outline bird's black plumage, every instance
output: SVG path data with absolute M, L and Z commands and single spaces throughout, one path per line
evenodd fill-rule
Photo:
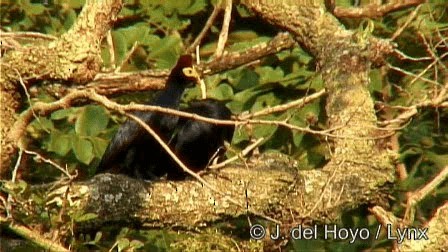
M 170 146 L 187 167 L 196 172 L 205 169 L 210 162 L 215 157 L 221 157 L 225 152 L 224 141 L 230 142 L 233 136 L 234 130 L 234 125 L 220 125 L 191 119 L 181 118 L 178 123 L 177 129 L 177 133 L 170 142 Z M 229 120 L 231 116 L 231 112 L 222 102 L 211 99 L 205 99 L 191 102 L 188 107 L 183 111 L 214 119 Z M 171 161 L 172 164 L 168 166 L 167 174 L 168 179 L 182 179 L 186 175 L 178 165 Z
M 109 172 L 126 174 L 133 177 L 151 179 L 167 175 L 167 179 L 184 179 L 186 175 L 182 169 L 151 135 L 134 120 L 128 119 L 119 129 L 109 144 L 97 169 L 97 173 Z M 213 157 L 221 157 L 225 152 L 224 141 L 231 141 L 234 130 L 234 125 L 219 125 L 156 112 L 140 111 L 133 113 L 151 127 L 169 146 L 185 165 L 195 172 L 205 169 Z M 178 109 L 180 99 L 186 87 L 192 82 L 194 78 L 184 75 L 183 68 L 192 66 L 192 57 L 183 55 L 171 72 L 165 88 L 151 104 L 163 107 Z M 183 111 L 210 118 L 226 120 L 230 119 L 232 113 L 222 102 L 210 99 L 190 102 L 188 107 Z
M 128 119 L 119 129 L 109 144 L 97 168 L 97 173 L 109 171 L 116 173 L 120 173 L 135 177 L 139 177 L 147 179 L 164 175 L 165 171 L 160 167 L 166 166 L 169 157 L 159 144 L 146 130 L 133 120 Z M 193 63 L 192 56 L 185 55 L 180 57 L 176 65 L 172 70 L 167 80 L 166 87 L 151 104 L 163 107 L 177 109 L 179 106 L 180 99 L 185 89 L 194 79 L 185 75 L 182 70 L 186 67 L 191 67 Z M 178 125 L 178 117 L 155 112 L 141 111 L 132 113 L 141 119 L 153 129 L 160 137 L 166 141 L 170 139 L 170 135 Z

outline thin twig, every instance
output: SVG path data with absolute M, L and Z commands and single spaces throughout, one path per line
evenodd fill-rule
M 35 112 L 32 108 L 33 108 L 33 104 L 31 100 L 31 97 L 23 80 L 19 71 L 15 68 L 14 69 L 18 76 L 19 82 L 24 91 L 27 98 L 27 100 L 31 108 L 33 115 L 37 121 L 38 123 L 42 125 L 42 124 L 39 118 Z M 44 126 L 43 128 L 47 133 L 48 131 Z
M 16 182 L 17 175 L 18 169 L 20 166 L 21 160 L 22 162 L 22 157 L 23 153 L 22 149 L 19 149 L 19 153 L 18 158 L 15 165 L 13 170 L 12 175 L 11 181 L 14 183 Z
M 439 58 L 435 53 L 437 50 L 433 47 L 435 46 L 430 45 L 422 32 L 417 32 L 417 33 L 422 40 L 426 48 L 426 51 L 431 55 L 434 60 L 438 62 L 441 67 L 445 69 L 446 72 L 447 68 L 446 63 L 441 60 L 448 55 L 448 52 L 444 53 Z
M 406 21 L 400 28 L 395 31 L 391 38 L 391 41 L 394 41 L 404 30 L 414 19 L 419 11 L 422 5 L 418 5 L 411 13 L 408 17 Z
M 437 85 L 441 84 L 437 82 L 420 76 L 419 78 L 416 74 L 415 74 L 400 68 L 394 66 L 390 64 L 387 64 L 387 65 L 389 68 L 402 73 L 406 75 L 409 75 L 414 77 L 418 77 L 418 79 L 422 80 L 422 81 Z
M 223 3 L 225 6 L 224 12 L 225 10 L 224 17 L 222 27 L 219 37 L 217 47 L 215 53 L 215 58 L 220 58 L 223 54 L 226 42 L 227 42 L 229 27 L 231 18 L 232 6 L 232 0 L 223 0 Z
M 35 110 L 42 114 L 46 114 L 59 109 L 69 107 L 75 101 L 81 99 L 89 99 L 103 105 L 106 108 L 118 111 L 132 111 L 136 110 L 143 111 L 154 111 L 178 116 L 195 120 L 222 125 L 239 125 L 256 124 L 282 126 L 292 130 L 312 134 L 336 138 L 361 140 L 368 139 L 381 139 L 389 136 L 391 134 L 377 136 L 373 138 L 346 136 L 344 136 L 328 133 L 341 128 L 340 127 L 319 131 L 310 129 L 310 128 L 301 127 L 282 121 L 258 120 L 222 120 L 214 119 L 172 109 L 149 105 L 121 105 L 108 99 L 104 96 L 98 94 L 93 90 L 82 90 L 72 92 L 59 100 L 51 103 L 37 102 L 28 110 L 22 113 L 21 117 L 16 121 L 13 127 L 15 130 L 10 133 L 12 138 L 18 141 L 24 133 L 24 132 L 32 117 L 31 111 Z
M 207 90 L 206 85 L 203 78 L 201 77 L 197 71 L 196 70 L 197 75 L 197 79 L 199 83 L 201 92 L 201 97 L 202 99 L 206 99 L 207 97 Z M 196 57 L 197 65 L 199 65 L 201 60 L 200 59 L 199 46 L 197 46 L 196 49 Z
M 238 119 L 242 120 L 249 119 L 255 117 L 266 115 L 287 110 L 292 108 L 297 107 L 301 108 L 302 107 L 310 102 L 319 98 L 325 94 L 325 90 L 323 89 L 311 95 L 309 95 L 303 98 L 284 104 L 268 108 L 252 113 L 248 114 L 244 114 L 238 117 Z
M 11 182 L 14 183 L 16 182 L 17 174 L 18 170 L 20 166 L 21 160 L 22 162 L 22 157 L 23 153 L 22 149 L 19 149 L 19 155 L 13 170 L 12 173 L 12 175 Z M 8 194 L 7 200 L 5 203 L 5 207 L 6 213 L 8 218 L 11 217 L 11 212 L 12 208 L 13 198 L 11 194 Z
M 127 62 L 135 51 L 139 44 L 137 40 L 133 45 L 129 52 L 128 52 L 123 60 L 120 64 L 115 70 L 114 72 L 116 73 L 120 72 L 125 63 Z
M 149 90 L 159 90 L 163 88 L 170 71 L 166 69 L 164 70 L 148 70 L 136 72 L 103 73 L 99 73 L 95 76 L 94 81 L 87 84 L 71 88 L 63 86 L 51 86 L 44 88 L 50 93 L 59 98 L 64 96 L 75 90 L 84 90 L 92 88 L 98 93 L 106 95 L 110 95 L 124 93 Z M 281 32 L 268 42 L 263 42 L 243 51 L 232 52 L 224 54 L 221 58 L 215 58 L 208 62 L 203 62 L 199 65 L 195 66 L 201 76 L 213 75 L 214 74 L 248 64 L 266 56 L 274 54 L 286 49 L 292 48 L 296 43 L 289 34 L 285 32 Z
M 170 148 L 166 142 L 162 139 L 158 135 L 154 130 L 138 117 L 132 114 L 128 113 L 124 113 L 125 115 L 135 121 L 149 133 L 162 147 L 179 166 L 187 173 L 196 179 L 207 187 L 214 190 L 214 188 L 207 182 L 186 166 L 176 155 Z M 220 194 L 226 195 L 224 194 L 220 192 Z
M 189 47 L 186 51 L 186 54 L 189 54 L 193 52 L 200 44 L 202 40 L 205 36 L 215 20 L 221 9 L 219 5 L 215 5 L 213 11 L 211 14 L 203 28 L 195 40 Z
M 445 103 L 448 99 L 447 93 L 448 89 L 448 82 L 446 82 L 444 86 L 441 89 L 439 93 L 436 97 L 431 100 L 426 100 L 417 104 L 408 107 L 396 106 L 391 106 L 391 108 L 395 108 L 397 109 L 404 110 L 405 111 L 400 114 L 396 117 L 396 118 L 378 123 L 379 125 L 384 126 L 398 124 L 400 124 L 407 121 L 411 118 L 418 113 L 418 109 L 420 108 L 429 107 L 445 107 Z
M 350 8 L 339 7 L 335 7 L 333 12 L 337 17 L 342 18 L 342 17 L 349 18 L 359 18 L 363 17 L 370 18 L 381 17 L 387 14 L 387 13 L 410 7 L 421 4 L 425 0 L 409 0 L 405 1 L 390 1 L 385 4 L 369 4 L 362 7 Z
M 204 180 L 204 179 L 194 172 L 187 167 L 176 155 L 164 141 L 164 140 L 159 137 L 156 132 L 154 132 L 148 125 L 135 115 L 128 113 L 123 113 L 128 117 L 135 121 L 148 132 L 151 136 L 155 138 L 156 140 L 162 147 L 170 156 L 182 169 L 212 191 L 220 195 L 225 197 L 230 202 L 240 207 L 245 208 L 244 204 L 235 200 L 229 195 L 217 189 Z M 279 221 L 260 213 L 255 212 L 253 211 L 249 211 L 252 213 L 267 220 L 271 221 L 275 223 L 280 223 Z
M 432 60 L 432 58 L 430 57 L 422 57 L 416 58 L 405 54 L 399 50 L 398 49 L 394 49 L 394 53 L 398 56 L 398 58 L 403 60 L 418 61 L 425 61 Z
M 265 139 L 262 137 L 261 137 L 253 143 L 249 145 L 239 153 L 236 155 L 230 158 L 229 158 L 222 162 L 214 165 L 209 166 L 210 169 L 218 169 L 223 167 L 232 162 L 237 160 L 242 157 L 246 156 L 248 154 L 254 149 L 262 143 Z
M 8 37 L 16 39 L 43 39 L 52 41 L 57 39 L 57 37 L 51 35 L 35 32 L 6 32 L 0 31 L 0 37 Z
M 76 176 L 70 174 L 67 170 L 67 169 L 62 168 L 60 165 L 49 159 L 43 157 L 43 156 L 36 152 L 28 150 L 22 150 L 27 154 L 35 156 L 38 159 L 53 166 L 63 173 L 64 174 L 71 180 Z
M 436 175 L 437 176 L 433 179 L 422 188 L 415 192 L 410 193 L 407 201 L 407 205 L 405 215 L 403 221 L 404 219 L 405 224 L 413 223 L 415 211 L 414 210 L 415 206 L 423 199 L 426 197 L 433 191 L 443 182 L 448 178 L 448 166 L 446 166 Z
M 111 30 L 110 30 L 107 32 L 106 39 L 108 46 L 110 57 L 110 62 L 112 69 L 115 69 L 116 67 L 116 63 L 115 52 L 113 40 Z
M 59 252 L 70 251 L 64 247 L 60 244 L 54 241 L 52 241 L 46 238 L 41 235 L 36 231 L 30 229 L 22 225 L 17 224 L 10 221 L 1 216 L 0 217 L 0 223 L 3 224 L 14 233 L 31 241 L 37 245 L 45 249 L 45 250 Z

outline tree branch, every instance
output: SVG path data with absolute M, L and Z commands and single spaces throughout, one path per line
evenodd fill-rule
M 1 130 L 0 135 L 2 151 L 1 156 L 2 169 L 0 175 L 3 176 L 10 164 L 17 147 L 17 143 L 13 142 L 9 135 L 12 126 L 15 120 L 15 115 L 20 106 L 20 92 L 18 92 L 18 73 L 29 87 L 35 80 L 53 80 L 72 81 L 78 83 L 85 83 L 93 79 L 100 69 L 101 64 L 100 49 L 100 43 L 121 9 L 121 0 L 110 0 L 100 1 L 88 0 L 72 28 L 56 40 L 49 42 L 48 44 L 25 46 L 8 51 L 0 61 L 2 72 L 0 76 L 1 90 L 1 99 L 0 122 Z
M 391 12 L 411 7 L 416 6 L 425 2 L 424 0 L 408 0 L 404 1 L 389 1 L 389 3 L 381 4 L 380 5 L 376 4 L 370 4 L 360 7 L 347 8 L 339 7 L 335 7 L 334 12 L 333 10 L 334 15 L 340 18 L 374 18 L 381 17 Z
M 90 228 L 112 221 L 140 223 L 148 227 L 182 227 L 188 229 L 205 225 L 206 223 L 226 221 L 244 216 L 251 212 L 261 213 L 268 217 L 278 220 L 285 225 L 292 225 L 303 222 L 329 223 L 337 221 L 343 211 L 355 208 L 362 204 L 374 202 L 380 205 L 385 205 L 384 198 L 388 191 L 392 177 L 386 178 L 380 167 L 373 167 L 368 164 L 358 164 L 350 162 L 343 162 L 334 166 L 331 173 L 314 170 L 298 172 L 293 168 L 287 168 L 284 163 L 274 162 L 261 159 L 249 162 L 249 168 L 237 167 L 227 167 L 220 170 L 219 177 L 212 173 L 202 178 L 218 191 L 225 191 L 226 195 L 218 194 L 194 180 L 189 180 L 173 183 L 169 181 L 160 181 L 146 182 L 121 175 L 101 174 L 89 180 L 55 188 L 52 194 L 63 199 L 68 188 L 69 193 L 67 197 L 73 201 L 73 211 L 81 211 L 87 213 L 94 213 L 98 216 L 93 222 L 86 225 Z M 358 183 L 356 177 L 359 172 L 365 174 L 367 170 L 375 170 L 363 178 L 366 183 Z M 247 202 L 248 208 L 230 203 L 230 197 L 239 202 Z M 347 170 L 356 172 L 348 176 Z M 329 198 L 321 195 L 334 195 Z

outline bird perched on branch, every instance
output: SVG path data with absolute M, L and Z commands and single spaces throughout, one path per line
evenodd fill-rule
M 184 179 L 186 174 L 183 170 L 151 135 L 134 120 L 128 119 L 119 129 L 109 144 L 103 156 L 97 169 L 97 173 L 108 172 L 125 174 L 134 177 L 146 179 L 152 179 L 167 175 L 167 179 Z M 223 147 L 225 141 L 230 142 L 233 135 L 234 125 L 218 125 L 157 112 L 139 111 L 133 113 L 151 127 L 180 159 L 188 167 L 196 172 L 205 169 L 212 158 L 222 156 L 225 151 Z M 179 108 L 180 99 L 185 89 L 195 81 L 195 76 L 185 70 L 191 70 L 193 62 L 191 56 L 181 56 L 176 65 L 172 70 L 167 80 L 166 87 L 151 104 L 157 106 L 175 109 Z M 183 111 L 210 118 L 228 120 L 231 116 L 230 110 L 221 102 L 211 99 L 207 99 L 192 102 Z
M 201 171 L 207 167 L 212 159 L 222 157 L 225 152 L 224 142 L 230 142 L 233 136 L 234 130 L 234 125 L 221 125 L 185 118 L 180 118 L 177 128 L 178 132 L 170 143 L 176 154 L 184 163 L 190 169 L 195 172 Z M 200 115 L 200 116 L 222 120 L 230 120 L 231 116 L 231 111 L 222 102 L 211 99 L 204 99 L 190 102 L 188 107 L 182 111 Z M 183 179 L 186 175 L 178 165 L 173 164 L 169 166 L 168 175 L 168 179 Z
M 121 126 L 109 144 L 97 168 L 97 173 L 109 172 L 126 174 L 130 176 L 148 179 L 155 176 L 156 177 L 164 175 L 163 171 L 160 167 L 167 164 L 165 160 L 168 158 L 158 142 L 142 127 L 135 120 L 127 119 L 125 123 Z M 192 66 L 193 62 L 192 56 L 186 55 L 180 57 L 175 66 L 171 71 L 166 83 L 165 89 L 159 94 L 151 104 L 152 105 L 168 108 L 178 109 L 181 97 L 185 89 L 195 81 L 194 77 L 187 76 L 183 70 Z M 166 142 L 170 139 L 170 135 L 178 125 L 178 117 L 157 112 L 143 111 L 138 111 L 132 114 L 138 117 L 148 125 Z

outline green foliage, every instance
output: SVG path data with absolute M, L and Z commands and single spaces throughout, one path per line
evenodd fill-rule
M 42 117 L 30 124 L 28 131 L 36 138 L 40 138 L 44 149 L 50 153 L 54 153 L 59 157 L 69 157 L 67 161 L 76 163 L 80 162 L 89 166 L 94 158 L 100 158 L 107 146 L 108 140 L 104 137 L 109 134 L 111 130 L 108 126 L 110 120 L 107 112 L 103 107 L 95 105 L 86 105 L 88 106 L 77 108 L 71 108 L 59 110 L 52 113 L 49 118 Z
M 106 129 L 107 125 L 108 125 L 109 119 L 104 108 L 98 106 L 94 106 L 90 105 L 82 108 L 78 112 L 79 114 L 75 124 L 75 130 L 76 134 L 83 136 L 96 136 Z
M 77 15 L 81 8 L 84 1 L 74 0 L 76 1 L 68 1 L 65 5 L 43 4 L 46 1 L 11 1 L 3 2 L 2 0 L 1 7 L 0 19 L 3 28 L 9 31 L 34 31 L 54 35 L 59 35 L 67 31 L 72 26 L 76 19 Z
M 102 55 L 105 69 L 112 70 L 112 66 L 122 66 L 121 71 L 133 71 L 149 69 L 169 69 L 199 33 L 217 1 L 193 0 L 137 0 L 125 2 L 112 31 L 113 45 L 102 43 Z M 299 47 L 263 58 L 259 62 L 203 78 L 210 97 L 225 101 L 234 114 L 246 114 L 294 101 L 325 87 L 312 56 Z M 110 139 L 123 119 L 98 105 L 86 105 L 56 111 L 47 116 L 38 116 L 28 127 L 31 146 L 72 172 L 76 169 L 88 176 L 92 175 Z M 406 167 L 409 176 L 397 185 L 396 201 L 391 202 L 393 211 L 401 217 L 405 210 L 401 204 L 405 199 L 404 192 L 416 190 L 425 184 L 448 164 L 448 111 L 444 108 L 425 107 L 402 129 L 398 131 L 400 147 L 399 159 Z M 435 96 L 441 88 L 446 68 L 428 67 L 429 61 L 408 61 L 390 57 L 389 63 L 404 70 L 412 75 L 385 69 L 372 69 L 369 76 L 370 82 L 369 89 L 376 101 L 386 105 L 387 110 L 378 110 L 378 118 L 383 121 L 397 116 L 403 112 L 390 106 L 411 106 Z M 237 127 L 232 141 L 231 150 L 237 153 L 253 141 L 261 137 L 265 139 L 259 147 L 260 152 L 281 152 L 290 156 L 296 161 L 297 169 L 304 170 L 320 167 L 329 159 L 328 140 L 320 137 L 272 124 L 254 124 Z M 58 36 L 68 30 L 75 21 L 84 1 L 63 2 L 51 1 L 47 6 L 37 1 L 16 1 L 2 2 L 0 17 L 2 29 L 6 31 L 35 31 Z M 439 42 L 448 28 L 448 18 L 445 1 L 432 1 L 422 6 L 417 16 L 395 40 L 399 49 L 407 55 L 414 57 L 428 57 L 428 49 L 440 55 L 446 49 Z M 169 230 L 132 230 L 123 228 L 117 232 L 106 229 L 96 233 L 94 237 L 82 234 L 66 242 L 81 250 L 93 249 L 127 251 L 137 250 L 166 251 L 176 239 L 186 238 Z M 30 216 L 20 216 L 22 222 L 38 225 L 48 229 L 71 230 L 68 226 L 58 226 L 61 211 L 73 223 L 89 221 L 97 217 L 93 213 L 65 212 L 61 210 L 63 199 L 55 199 L 41 192 L 30 192 L 27 182 L 20 180 L 16 183 L 6 182 L 2 184 L 1 189 L 26 205 L 28 199 L 38 204 Z M 227 51 L 243 51 L 253 46 L 270 40 L 273 34 L 265 23 L 253 20 L 251 12 L 241 6 L 236 5 L 226 47 Z M 343 19 L 345 26 L 357 32 L 358 41 L 366 44 L 368 36 L 389 38 L 409 20 L 410 8 L 391 13 L 380 19 Z M 326 128 L 325 99 L 311 102 L 301 108 L 293 108 L 253 119 L 286 122 L 298 127 L 320 130 Z M 289 248 L 295 251 L 307 251 L 317 248 L 324 250 L 346 251 L 358 249 L 390 248 L 390 241 L 358 241 L 351 245 L 345 242 L 321 240 L 314 241 L 292 241 Z M 26 181 L 41 183 L 56 180 L 61 173 L 49 165 L 30 160 L 29 174 L 25 174 Z M 417 213 L 421 220 L 427 218 L 439 203 L 448 200 L 448 186 L 445 182 L 418 206 Z M 372 233 L 377 224 L 365 211 L 358 210 L 341 217 L 341 226 L 367 227 Z M 207 61 L 214 52 L 221 24 L 218 18 L 201 45 L 200 52 L 202 61 Z M 152 92 L 140 94 L 132 93 L 116 98 L 122 103 L 136 102 L 141 103 L 151 101 Z M 184 98 L 185 102 L 198 98 L 200 94 L 198 87 L 188 90 Z M 40 92 L 32 101 L 52 102 L 55 98 Z M 341 0 L 336 2 L 337 6 L 345 7 L 352 6 L 353 1 Z M 133 45 L 135 50 L 125 62 Z M 113 58 L 109 46 L 113 46 Z M 446 57 L 438 59 L 446 63 Z

